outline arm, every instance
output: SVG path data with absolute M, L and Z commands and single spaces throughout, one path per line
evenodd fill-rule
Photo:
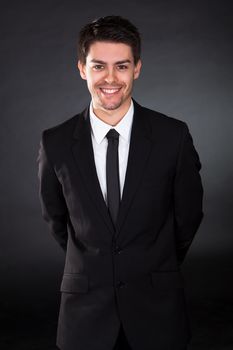
M 203 190 L 201 179 L 199 172 L 201 168 L 199 157 L 193 145 L 193 141 L 186 124 L 184 123 L 178 158 L 177 163 L 175 180 L 174 185 L 174 196 L 175 218 L 175 230 L 176 246 L 178 262 L 180 264 L 182 263 L 191 244 L 195 234 L 202 220 L 203 216 L 202 208 Z
M 62 187 L 57 177 L 53 167 L 49 161 L 47 153 L 45 149 L 45 132 L 44 132 L 41 140 L 38 158 L 38 166 L 39 188 L 39 194 L 42 210 L 42 215 L 44 219 L 48 222 L 51 232 L 62 248 L 66 251 L 68 233 L 67 230 L 67 226 L 68 212 L 62 190 Z

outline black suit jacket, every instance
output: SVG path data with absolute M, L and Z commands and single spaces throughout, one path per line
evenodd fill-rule
M 43 132 L 39 158 L 40 199 L 42 206 L 43 216 L 48 223 L 52 233 L 66 253 L 64 274 L 61 285 L 61 300 L 57 336 L 57 345 L 63 350 L 109 350 L 113 348 L 121 322 L 129 342 L 133 350 L 177 350 L 189 341 L 191 335 L 186 307 L 183 278 L 180 267 L 202 219 L 202 201 L 203 191 L 199 172 L 201 165 L 186 124 L 180 121 L 142 107 L 134 101 L 135 107 L 125 183 L 116 228 L 112 223 L 101 190 L 96 172 L 92 144 L 88 109 L 60 125 Z

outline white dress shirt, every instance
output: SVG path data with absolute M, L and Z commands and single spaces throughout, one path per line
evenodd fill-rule
M 105 202 L 107 203 L 107 196 L 106 173 L 106 157 L 108 142 L 106 135 L 110 129 L 114 128 L 119 134 L 119 144 L 118 148 L 119 162 L 119 171 L 120 189 L 121 199 L 122 196 L 127 166 L 130 141 L 133 118 L 134 112 L 134 107 L 132 99 L 131 104 L 127 112 L 117 125 L 113 126 L 106 123 L 101 120 L 94 114 L 92 102 L 91 101 L 90 108 L 90 113 L 91 133 L 94 156 L 96 169 L 98 178 Z

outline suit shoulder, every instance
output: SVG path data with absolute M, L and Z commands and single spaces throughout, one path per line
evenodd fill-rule
M 74 133 L 77 124 L 81 118 L 82 116 L 86 111 L 86 108 L 85 110 L 81 112 L 59 124 L 49 128 L 42 131 L 42 135 L 41 139 L 44 146 L 49 145 L 53 146 L 70 144 L 70 142 Z
M 143 108 L 142 106 L 144 115 L 150 120 L 152 126 L 156 126 L 157 127 L 159 126 L 163 128 L 168 129 L 179 130 L 187 127 L 187 124 L 183 121 L 177 118 L 172 117 L 164 114 L 160 112 L 144 107 Z
M 52 127 L 46 129 L 42 131 L 42 134 L 44 138 L 51 138 L 55 137 L 55 138 L 60 136 L 62 135 L 63 137 L 65 132 L 66 133 L 72 132 L 79 118 L 80 114 L 78 114 L 74 116 L 63 122 Z

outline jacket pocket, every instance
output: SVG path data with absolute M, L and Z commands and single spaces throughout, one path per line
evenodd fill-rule
M 152 271 L 151 273 L 151 277 L 152 285 L 156 290 L 161 291 L 167 291 L 176 289 L 180 288 L 184 288 L 184 280 L 182 275 L 180 271 Z
M 73 274 L 64 274 L 63 277 L 60 289 L 61 292 L 70 293 L 86 293 L 88 290 L 88 277 L 84 275 L 75 273 Z

